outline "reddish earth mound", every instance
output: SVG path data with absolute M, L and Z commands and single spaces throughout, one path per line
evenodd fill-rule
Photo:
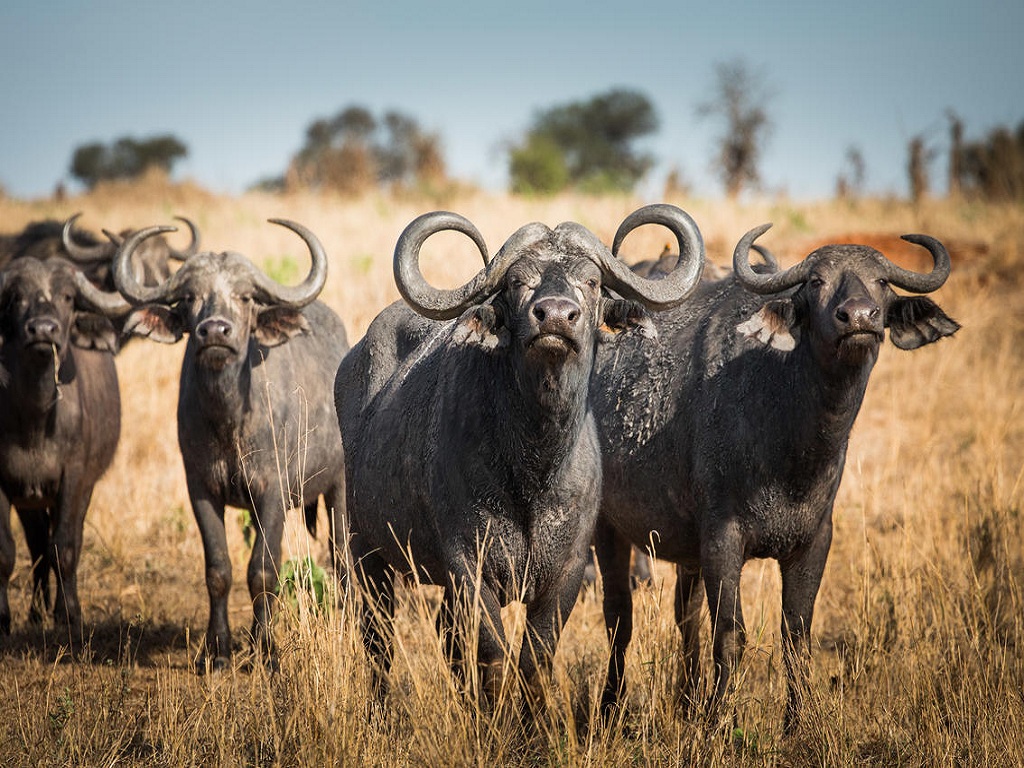
M 845 233 L 824 238 L 816 238 L 806 242 L 802 251 L 809 253 L 818 248 L 830 244 L 853 244 L 864 245 L 874 248 L 898 265 L 908 269 L 923 271 L 930 269 L 932 262 L 931 257 L 926 249 L 903 240 L 898 234 L 884 233 Z M 982 262 L 988 252 L 988 245 L 981 241 L 939 237 L 949 252 L 954 267 Z

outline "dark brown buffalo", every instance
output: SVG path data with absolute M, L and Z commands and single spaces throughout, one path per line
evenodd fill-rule
M 129 310 L 119 295 L 99 291 L 77 268 L 60 259 L 42 260 L 25 255 L 0 270 L 0 631 L 10 632 L 11 619 L 7 589 L 16 558 L 10 523 L 10 509 L 13 504 L 22 523 L 33 563 L 32 621 L 41 621 L 50 604 L 50 570 L 56 574 L 55 620 L 70 629 L 73 639 L 80 638 L 82 618 L 77 586 L 77 573 L 84 523 L 94 485 L 111 463 L 120 431 L 120 397 L 113 357 L 118 339 L 109 318 Z

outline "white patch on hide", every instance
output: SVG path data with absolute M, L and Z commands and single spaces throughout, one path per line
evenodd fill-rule
M 789 328 L 777 314 L 773 313 L 767 307 L 763 307 L 747 320 L 736 327 L 737 331 L 743 336 L 750 339 L 755 339 L 765 345 L 783 352 L 788 352 L 794 349 L 799 339 L 798 330 Z

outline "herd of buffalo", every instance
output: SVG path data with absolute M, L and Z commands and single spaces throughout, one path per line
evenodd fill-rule
M 377 697 L 387 693 L 396 577 L 444 587 L 437 623 L 455 675 L 473 674 L 485 703 L 500 695 L 510 644 L 503 633 L 500 609 L 513 600 L 525 604 L 526 628 L 516 679 L 530 701 L 551 660 L 593 551 L 603 580 L 603 610 L 611 648 L 601 708 L 610 713 L 624 690 L 625 656 L 632 632 L 631 554 L 634 547 L 676 565 L 675 617 L 682 637 L 682 702 L 712 708 L 725 695 L 746 643 L 739 591 L 741 568 L 749 558 L 775 558 L 781 567 L 783 653 L 790 682 L 785 724 L 792 728 L 800 713 L 815 600 L 830 547 L 833 505 L 842 475 L 849 436 L 886 332 L 899 349 L 916 349 L 960 328 L 929 297 L 950 275 L 950 257 L 940 241 L 920 234 L 904 238 L 930 252 L 934 268 L 922 274 L 899 267 L 874 248 L 856 245 L 823 246 L 786 270 L 757 241 L 768 225 L 748 231 L 735 248 L 731 273 L 711 279 L 700 229 L 682 209 L 663 204 L 641 207 L 621 223 L 610 248 L 581 224 L 526 224 L 493 254 L 475 225 L 455 212 L 427 212 L 407 225 L 394 250 L 394 275 L 402 300 L 383 309 L 351 349 L 342 320 L 319 299 L 329 260 L 316 235 L 296 222 L 272 220 L 302 238 L 312 258 L 309 273 L 297 286 L 280 285 L 240 253 L 201 251 L 196 226 L 184 252 L 168 246 L 166 225 L 95 236 L 67 222 L 40 221 L 0 240 L 0 631 L 11 632 L 8 586 L 16 561 L 9 508 L 17 509 L 32 559 L 31 622 L 49 614 L 74 638 L 83 636 L 77 574 L 85 518 L 94 485 L 111 464 L 120 434 L 120 402 L 114 355 L 133 336 L 173 344 L 187 336 L 177 410 L 178 437 L 192 508 L 202 538 L 210 611 L 200 671 L 225 668 L 233 648 L 227 606 L 232 575 L 224 522 L 226 505 L 251 510 L 256 537 L 247 571 L 254 649 L 271 664 L 276 657 L 271 628 L 286 511 L 300 507 L 314 535 L 320 496 L 327 511 L 332 562 L 342 585 L 360 584 L 362 631 Z M 484 265 L 467 284 L 444 290 L 427 283 L 419 267 L 420 250 L 430 236 L 457 231 L 475 243 Z M 673 256 L 629 266 L 617 255 L 625 236 L 647 223 L 666 227 L 679 245 Z M 704 598 L 712 618 L 714 673 L 709 702 L 700 697 L 699 626 Z M 477 619 L 476 670 L 465 670 L 465 610 Z

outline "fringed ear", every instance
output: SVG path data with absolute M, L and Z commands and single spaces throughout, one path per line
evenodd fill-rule
M 260 311 L 257 315 L 253 334 L 260 345 L 267 347 L 273 347 L 284 343 L 295 336 L 309 332 L 310 328 L 308 321 L 300 310 L 284 307 L 274 306 Z
M 75 346 L 85 349 L 94 349 L 100 351 L 106 351 L 116 355 L 119 348 L 117 333 L 109 318 L 101 314 L 89 312 L 78 312 L 71 330 L 71 341 Z
M 602 342 L 613 341 L 622 333 L 634 333 L 644 338 L 657 339 L 658 334 L 652 318 L 645 306 L 639 302 L 630 300 L 614 299 L 603 297 L 601 307 L 602 323 L 599 329 L 599 337 Z
M 890 331 L 890 338 L 894 345 L 901 349 L 910 350 L 929 344 L 947 336 L 952 336 L 961 326 L 947 315 L 934 301 L 924 296 L 899 296 L 889 307 L 886 317 L 886 323 Z
M 736 330 L 742 336 L 759 342 L 771 348 L 784 352 L 793 351 L 800 339 L 796 307 L 791 299 L 776 299 L 768 302 L 756 313 L 747 320 L 737 326 Z
M 452 339 L 455 344 L 462 344 L 478 346 L 488 351 L 504 348 L 508 345 L 509 334 L 503 322 L 501 313 L 493 304 L 484 304 L 468 308 L 457 320 Z
M 180 340 L 184 334 L 184 328 L 180 318 L 175 312 L 168 307 L 159 304 L 143 305 L 130 313 L 122 330 L 122 336 L 138 335 L 160 343 L 173 344 Z

